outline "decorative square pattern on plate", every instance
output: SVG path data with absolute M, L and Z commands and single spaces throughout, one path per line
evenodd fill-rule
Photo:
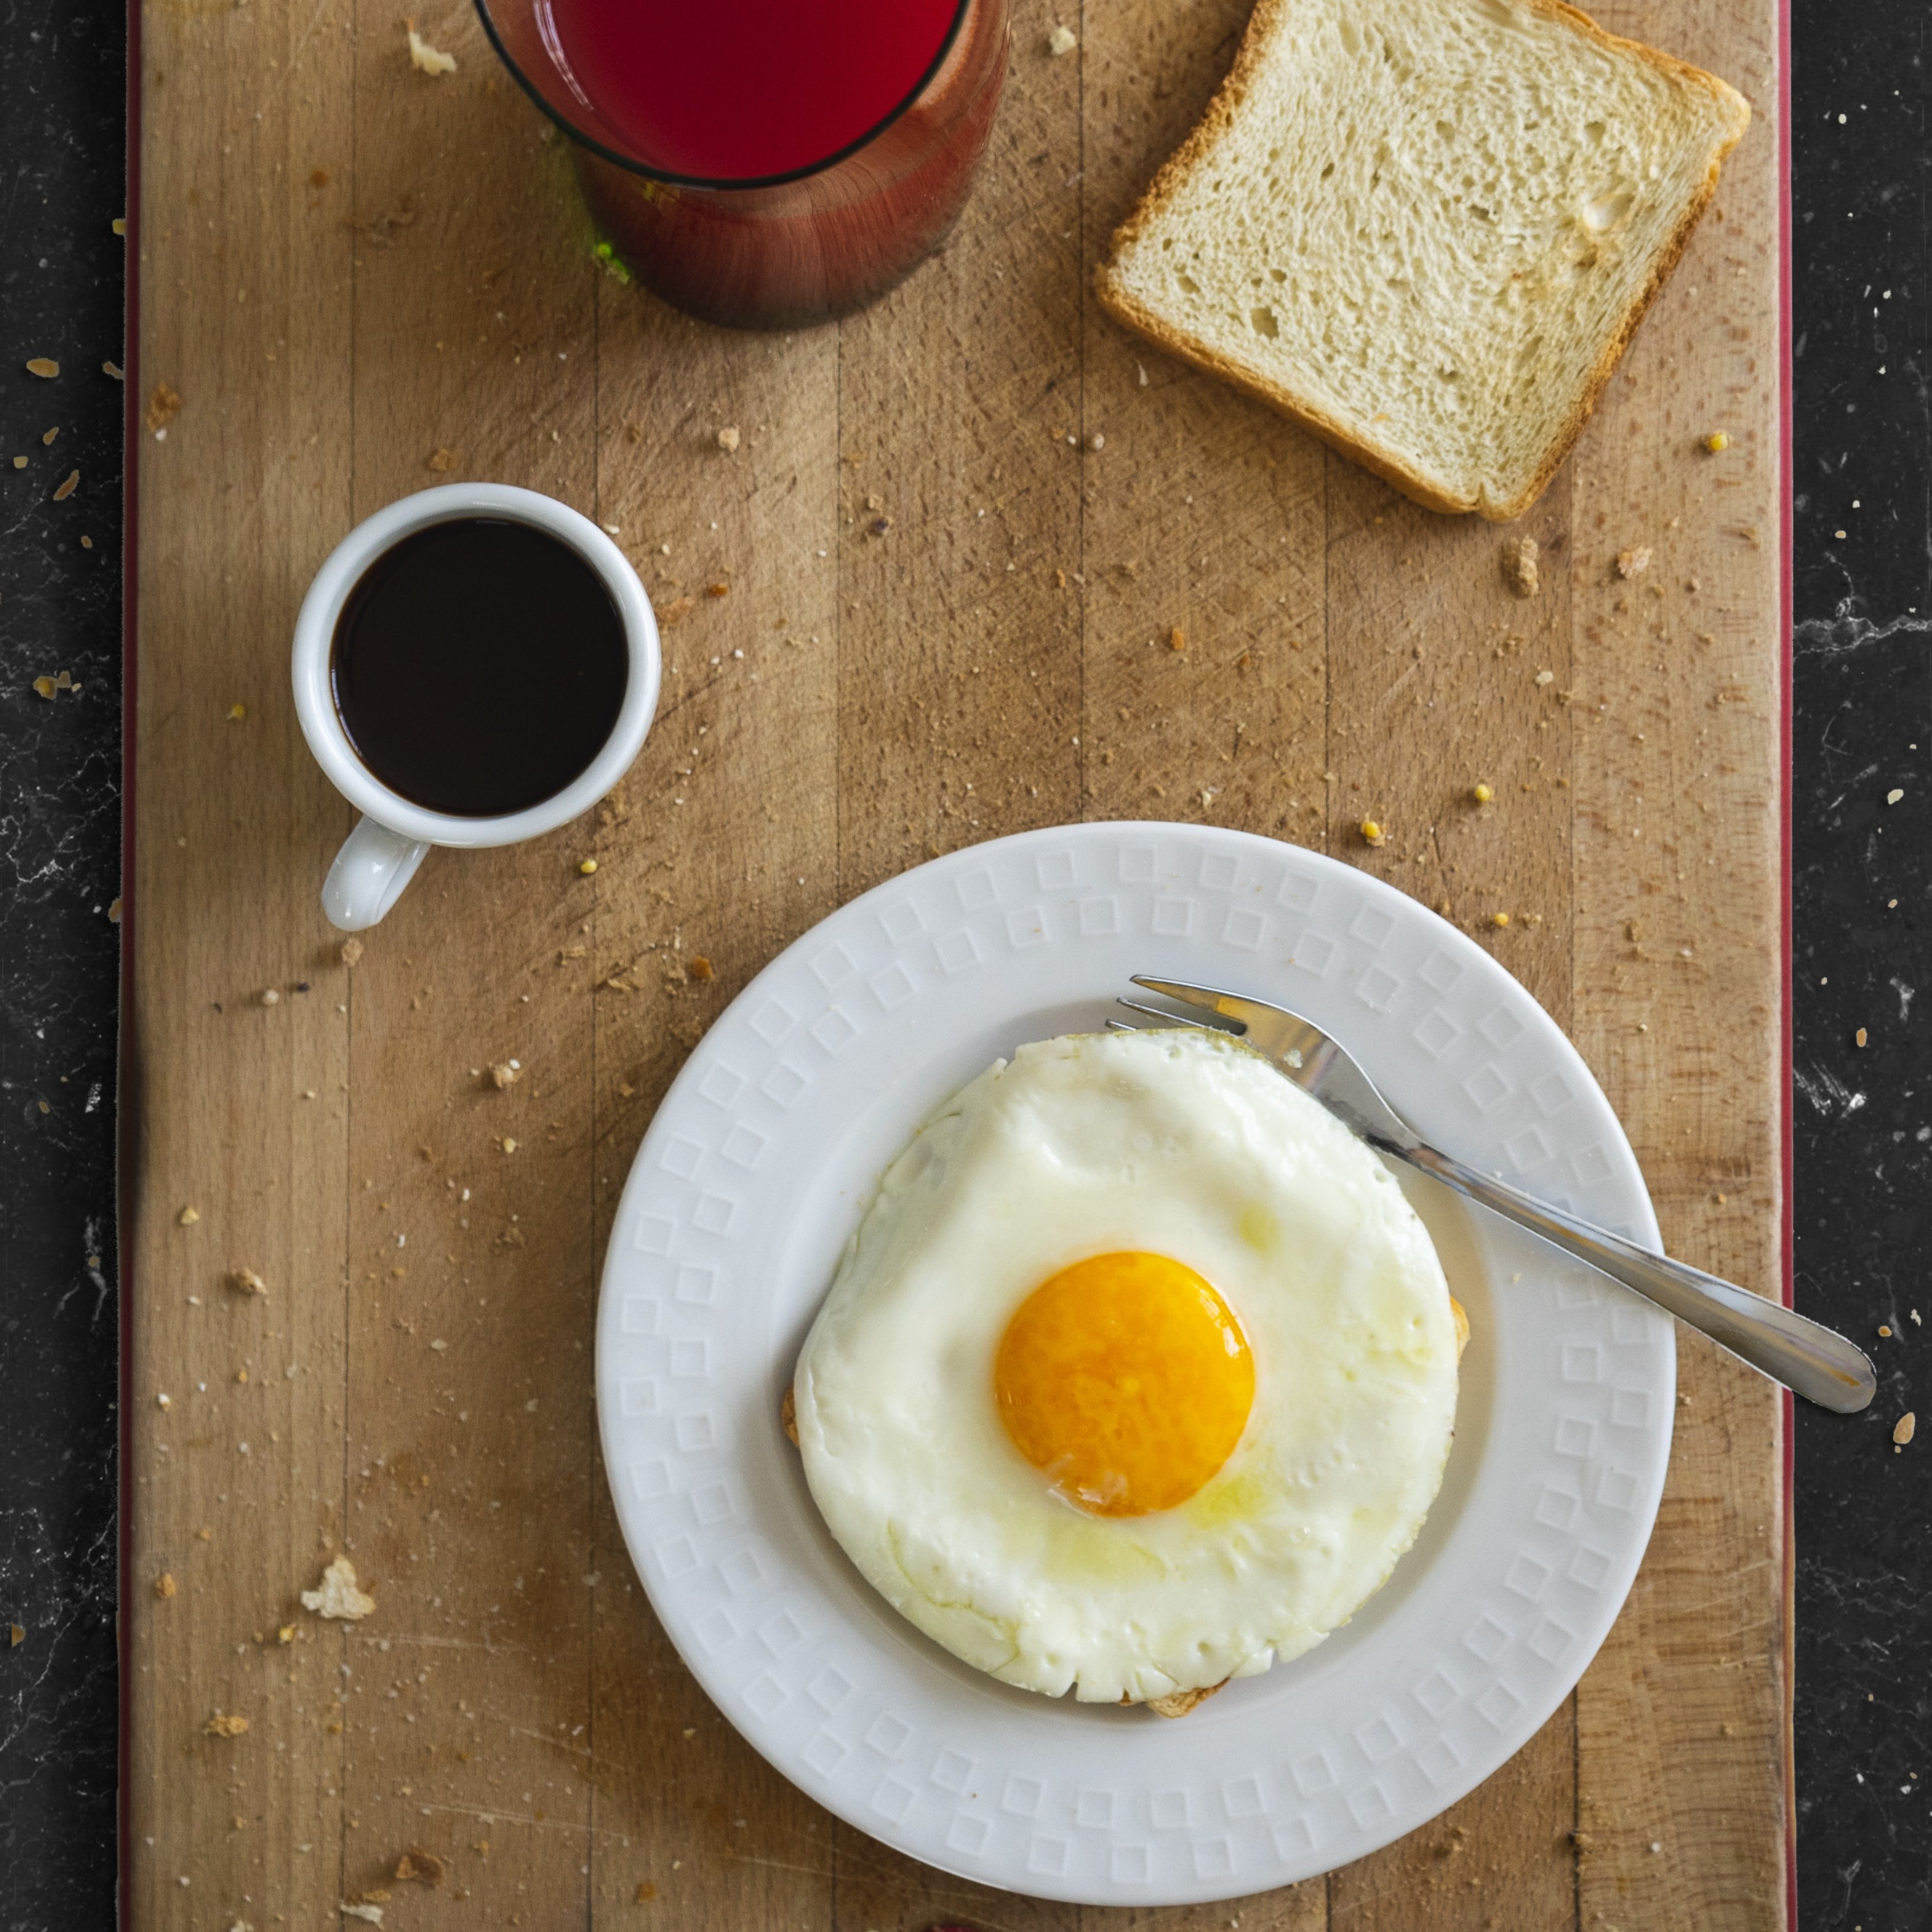
M 890 1012 L 901 1005 L 917 991 L 917 982 L 904 961 L 896 961 L 872 977 L 867 984 L 881 1007 Z
M 946 1842 L 952 1850 L 975 1856 L 982 1850 L 991 1829 L 990 1821 L 970 1814 L 956 1814 L 947 1831 Z
M 999 896 L 999 889 L 991 872 L 981 866 L 959 875 L 956 885 L 956 901 L 962 910 L 971 912 L 992 904 Z
M 1038 1876 L 1057 1877 L 1065 1871 L 1070 1849 L 1066 1840 L 1056 1837 L 1036 1836 L 1030 1842 L 1027 1860 L 1027 1871 Z
M 687 1178 L 694 1174 L 704 1155 L 704 1144 L 694 1139 L 680 1136 L 669 1138 L 659 1158 L 659 1165 L 664 1172 L 677 1178 Z
M 1192 1849 L 1195 1872 L 1205 1879 L 1220 1879 L 1229 1875 L 1234 1868 L 1234 1856 L 1232 1843 L 1225 1838 L 1195 1841 Z
M 790 1009 L 775 998 L 765 1002 L 748 1022 L 751 1030 L 767 1044 L 774 1043 L 786 1036 L 795 1025 L 796 1016 Z
M 692 1214 L 693 1225 L 704 1233 L 721 1236 L 728 1234 L 736 1217 L 740 1204 L 736 1198 L 715 1190 L 701 1196 Z
M 902 944 L 925 930 L 925 917 L 916 902 L 908 898 L 884 908 L 879 915 L 879 926 L 885 938 L 892 943 Z
M 1036 881 L 1041 891 L 1060 892 L 1071 889 L 1076 883 L 1077 868 L 1072 853 L 1063 849 L 1042 852 L 1035 861 Z
M 1227 944 L 1246 950 L 1258 950 L 1266 932 L 1266 920 L 1262 914 L 1248 907 L 1236 907 L 1230 910 L 1223 924 L 1222 935 Z
M 1652 1408 L 1648 1390 L 1642 1388 L 1618 1388 L 1612 1394 L 1611 1421 L 1619 1427 L 1640 1429 L 1648 1426 Z
M 1462 1082 L 1463 1090 L 1482 1112 L 1486 1114 L 1509 1095 L 1511 1090 L 1508 1080 L 1493 1064 L 1484 1064 Z
M 1152 1822 L 1156 1829 L 1176 1830 L 1186 1828 L 1192 1822 L 1190 1794 L 1185 1788 L 1155 1791 L 1150 1796 L 1150 1810 Z
M 1401 1736 L 1386 1714 L 1378 1714 L 1366 1724 L 1357 1728 L 1354 1734 L 1356 1743 L 1366 1759 L 1371 1763 L 1377 1763 L 1400 1747 Z
M 598 1338 L 598 1402 L 616 1514 L 660 1619 L 722 1711 L 815 1799 L 898 1849 L 1022 1892 L 1112 1905 L 1197 1902 L 1266 1891 L 1369 1852 L 1454 1801 L 1516 1750 L 1600 1643 L 1636 1570 L 1661 1483 L 1673 1411 L 1673 1336 L 1668 1320 L 1499 1224 L 1485 1224 L 1472 1286 L 1510 1346 L 1492 1358 L 1487 1424 L 1457 1436 L 1439 1520 L 1361 1617 L 1297 1665 L 1234 1684 L 1188 1725 L 1033 1700 L 979 1682 L 894 1618 L 830 1545 L 775 1419 L 775 1392 L 890 1152 L 974 1069 L 958 1042 L 988 1058 L 1051 1027 L 1098 1026 L 1133 973 L 1162 973 L 1279 998 L 1340 1036 L 1426 1138 L 1643 1241 L 1656 1238 L 1634 1162 L 1602 1095 L 1550 1020 L 1484 950 L 1377 880 L 1303 850 L 1209 826 L 1093 824 L 994 842 L 942 859 L 844 906 L 766 968 L 693 1051 L 639 1149 L 606 1256 Z
M 914 1788 L 898 1778 L 889 1777 L 882 1780 L 876 1788 L 871 1801 L 870 1809 L 888 1821 L 896 1822 L 904 1819 L 918 1796 Z
M 1504 1587 L 1512 1594 L 1533 1604 L 1540 1600 L 1553 1574 L 1547 1564 L 1527 1552 L 1520 1552 L 1512 1561 L 1504 1578 Z
M 1508 1629 L 1492 1616 L 1485 1614 L 1466 1632 L 1462 1640 L 1464 1648 L 1485 1662 L 1492 1661 L 1509 1643 L 1510 1634 Z
M 1562 1352 L 1561 1374 L 1564 1382 L 1594 1384 L 1601 1382 L 1603 1376 L 1603 1352 L 1596 1343 L 1576 1343 L 1564 1346 Z
M 855 1688 L 851 1680 L 834 1666 L 826 1666 L 815 1674 L 807 1687 L 807 1694 L 819 1708 L 829 1713 L 838 1712 L 850 1699 Z
M 818 955 L 812 962 L 813 973 L 821 985 L 828 988 L 835 987 L 850 976 L 855 968 L 851 957 L 842 945 L 836 943 Z
M 1337 942 L 1324 934 L 1312 931 L 1304 932 L 1294 943 L 1291 956 L 1291 963 L 1318 978 L 1325 974 L 1337 950 Z
M 1238 1821 L 1261 1814 L 1267 1803 L 1261 1777 L 1251 1774 L 1225 1782 L 1220 1788 L 1223 1809 L 1229 1820 Z
M 866 1732 L 864 1742 L 869 1748 L 890 1762 L 898 1760 L 914 1736 L 912 1727 L 891 1712 L 882 1712 L 875 1718 Z
M 1286 874 L 1275 901 L 1279 905 L 1292 910 L 1306 911 L 1314 904 L 1318 889 L 1316 880 L 1307 873 L 1291 868 Z
M 746 1084 L 742 1076 L 729 1066 L 721 1064 L 711 1066 L 697 1089 L 704 1099 L 723 1108 L 734 1106 Z
M 1355 986 L 1356 999 L 1375 1012 L 1386 1012 L 1393 1006 L 1402 987 L 1400 979 L 1379 966 L 1372 966 L 1363 974 Z
M 942 936 L 935 944 L 935 952 L 941 965 L 949 974 L 956 974 L 981 962 L 982 955 L 977 940 L 970 928 L 961 928 Z
M 716 1298 L 720 1279 L 718 1270 L 707 1266 L 686 1265 L 678 1269 L 674 1292 L 678 1300 L 692 1307 L 708 1306 Z
M 860 1024 L 843 1010 L 836 1006 L 814 1022 L 808 1030 L 812 1038 L 827 1054 L 838 1054 L 860 1035 Z
M 1075 1813 L 1078 1825 L 1089 1828 L 1108 1829 L 1113 1826 L 1116 1804 L 1116 1794 L 1111 1790 L 1083 1789 L 1078 1795 Z
M 1038 1779 L 1017 1774 L 1010 1774 L 1006 1780 L 1000 1801 L 1002 1809 L 1016 1816 L 1030 1820 L 1038 1818 L 1046 1795 L 1046 1786 Z
M 1478 1030 L 1492 1046 L 1499 1050 L 1508 1048 L 1522 1036 L 1526 1024 L 1520 1012 L 1513 1006 L 1499 1006 L 1490 1011 L 1478 1022 Z

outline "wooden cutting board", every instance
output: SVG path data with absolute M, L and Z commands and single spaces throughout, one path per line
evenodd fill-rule
M 1688 1334 L 1670 1479 L 1647 1564 L 1616 1631 L 1574 1696 L 1506 1769 L 1427 1829 L 1328 1878 L 1229 1907 L 1112 1914 L 991 1893 L 910 1863 L 817 1810 L 754 1756 L 699 1694 L 656 1628 L 614 1530 L 592 1416 L 591 1330 L 601 1246 L 633 1149 L 688 1048 L 761 964 L 842 900 L 938 851 L 1083 816 L 1210 819 L 1334 853 L 1442 908 L 1522 978 L 1576 1040 L 1628 1125 L 1674 1252 L 1776 1294 L 1783 1211 L 1779 40 L 1773 0 L 1630 0 L 1602 16 L 1730 78 L 1757 115 L 1688 254 L 1550 493 L 1521 526 L 1543 546 L 1540 595 L 1507 593 L 1496 526 L 1422 512 L 1258 406 L 1150 352 L 1097 312 L 1089 277 L 1111 228 L 1210 95 L 1244 24 L 1241 0 L 1114 0 L 1076 17 L 1078 55 L 1052 58 L 1049 0 L 1017 6 L 1007 93 L 978 194 L 944 256 L 865 315 L 791 338 L 730 334 L 674 314 L 597 266 L 561 146 L 500 71 L 461 0 L 430 0 L 418 26 L 460 64 L 440 80 L 412 70 L 399 18 L 357 0 L 150 0 L 142 23 L 140 264 L 139 622 L 128 1043 L 128 1910 L 140 1927 L 325 1926 L 367 1896 L 392 1927 L 1010 1928 L 1770 1928 L 1786 1924 L 1790 1661 L 1780 1398 Z M 550 490 L 616 529 L 665 617 L 666 694 L 640 765 L 602 812 L 536 844 L 431 860 L 350 970 L 316 893 L 351 816 L 303 748 L 287 689 L 287 640 L 309 574 L 352 524 L 402 493 L 464 476 Z M 359 1624 L 321 1622 L 297 1598 L 345 1550 L 379 1607 Z M 438 1889 L 392 1877 L 412 1846 L 447 1865 Z

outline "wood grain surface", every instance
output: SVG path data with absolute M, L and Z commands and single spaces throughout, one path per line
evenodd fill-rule
M 1600 17 L 1725 75 L 1756 112 L 1718 200 L 1570 461 L 1522 526 L 1543 547 L 1540 594 L 1508 594 L 1495 526 L 1420 512 L 1266 411 L 1144 348 L 1099 314 L 1089 277 L 1108 232 L 1226 71 L 1244 19 L 1240 0 L 1117 0 L 1072 16 L 1078 52 L 1052 58 L 1048 0 L 1017 6 L 1006 97 L 978 193 L 944 253 L 858 319 L 790 338 L 729 334 L 671 313 L 598 267 L 560 144 L 502 74 L 460 0 L 431 0 L 417 25 L 460 64 L 439 80 L 411 68 L 400 19 L 366 0 L 150 0 L 144 14 L 139 377 L 181 405 L 140 446 L 137 754 L 126 1220 L 132 1285 L 128 1918 L 140 1928 L 328 1927 L 362 1901 L 395 1927 L 622 1925 L 899 1932 L 954 1921 L 1020 1932 L 1749 1929 L 1784 1926 L 1788 1697 L 1780 1400 L 1767 1384 L 1687 1334 L 1670 1478 L 1648 1562 L 1603 1654 L 1532 1746 L 1436 1824 L 1325 1880 L 1212 1909 L 1086 1911 L 989 1892 L 913 1864 L 819 1812 L 742 1744 L 682 1670 L 628 1569 L 596 1449 L 590 1346 L 598 1256 L 632 1151 L 685 1053 L 759 967 L 841 901 L 935 852 L 1081 816 L 1211 820 L 1334 853 L 1400 885 L 1490 946 L 1576 1039 L 1629 1129 L 1675 1252 L 1775 1293 L 1781 1213 L 1776 42 L 1773 0 L 1633 0 Z M 352 817 L 304 751 L 288 694 L 287 639 L 308 575 L 351 524 L 399 494 L 454 476 L 530 484 L 615 526 L 666 621 L 664 703 L 638 766 L 595 815 L 521 848 L 436 855 L 351 968 L 319 910 L 319 882 Z M 379 1606 L 361 1623 L 322 1622 L 298 1600 L 345 1551 Z M 394 1876 L 413 1847 L 446 1868 L 437 1886 Z

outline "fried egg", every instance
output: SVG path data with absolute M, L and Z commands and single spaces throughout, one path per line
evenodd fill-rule
M 1378 1156 L 1260 1056 L 1222 1035 L 1166 1030 L 1049 1040 L 994 1065 L 933 1114 L 884 1175 L 804 1344 L 793 1383 L 796 1431 L 809 1490 L 832 1534 L 869 1583 L 911 1622 L 960 1658 L 1011 1685 L 1089 1701 L 1153 1700 L 1258 1673 L 1319 1643 L 1380 1587 L 1414 1540 L 1440 1484 L 1452 1435 L 1458 1378 L 1456 1318 L 1427 1233 Z

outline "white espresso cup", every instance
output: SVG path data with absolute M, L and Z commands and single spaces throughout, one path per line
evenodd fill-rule
M 632 566 L 605 532 L 556 499 L 518 488 L 478 483 L 433 488 L 393 503 L 359 524 L 333 551 L 318 572 L 297 616 L 292 653 L 296 710 L 310 748 L 332 783 L 364 814 L 335 858 L 322 891 L 324 910 L 333 926 L 352 932 L 374 926 L 392 908 L 432 845 L 479 848 L 509 844 L 554 831 L 588 810 L 626 772 L 643 744 L 654 713 L 661 682 L 660 640 L 650 603 Z M 618 609 L 628 644 L 629 674 L 613 730 L 586 768 L 560 791 L 530 808 L 495 817 L 465 817 L 431 810 L 401 796 L 379 779 L 358 754 L 338 711 L 332 686 L 332 657 L 338 622 L 350 596 L 376 561 L 400 540 L 434 524 L 479 518 L 517 522 L 559 538 L 598 574 Z

